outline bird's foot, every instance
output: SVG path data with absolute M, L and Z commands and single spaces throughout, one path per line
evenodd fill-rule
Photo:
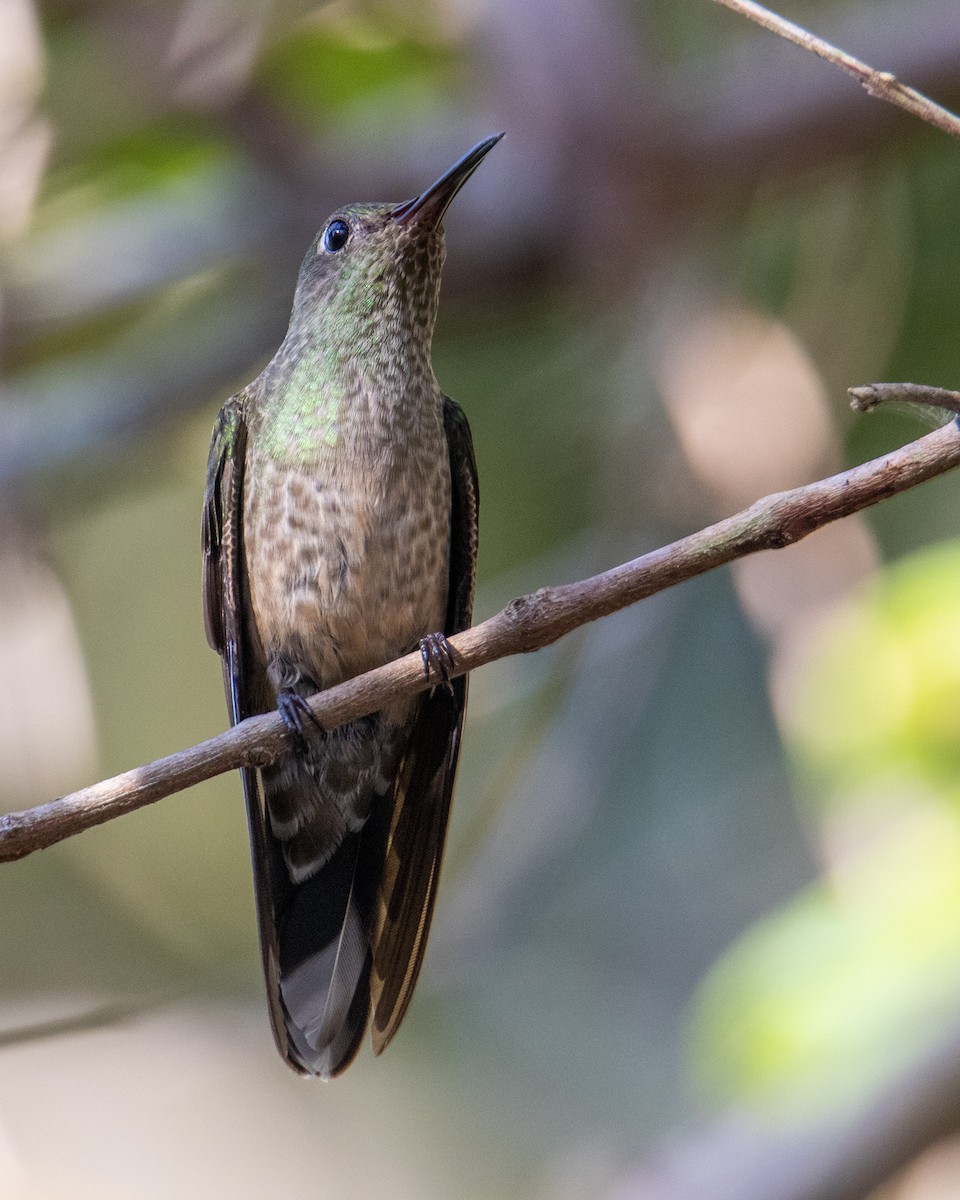
M 309 743 L 305 732 L 308 724 L 312 724 L 319 733 L 326 732 L 304 697 L 291 689 L 281 688 L 277 696 L 277 709 L 290 735 L 294 751 L 301 757 L 305 757 L 309 750 Z
M 455 651 L 443 633 L 437 632 L 426 635 L 420 640 L 419 647 L 425 678 L 430 679 L 434 677 L 452 693 L 451 670 L 456 667 L 458 659 Z

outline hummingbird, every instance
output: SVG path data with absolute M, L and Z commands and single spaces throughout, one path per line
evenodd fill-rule
M 462 409 L 442 393 L 432 370 L 431 350 L 444 252 L 443 216 L 454 197 L 503 134 L 482 140 L 421 194 L 403 203 L 354 203 L 333 212 L 310 245 L 299 271 L 288 332 L 259 377 L 225 403 L 216 420 L 208 462 L 202 529 L 204 618 L 207 640 L 221 656 L 230 722 L 278 709 L 292 744 L 273 764 L 243 770 L 261 951 L 272 1030 L 281 1056 L 299 1074 L 334 1078 L 353 1062 L 369 1024 L 375 1054 L 386 1048 L 403 1019 L 419 974 L 433 912 L 467 698 L 466 677 L 448 677 L 454 658 L 446 637 L 470 625 L 478 535 L 478 481 L 470 429 Z M 334 730 L 322 729 L 305 701 L 310 695 L 418 649 L 432 688 Z

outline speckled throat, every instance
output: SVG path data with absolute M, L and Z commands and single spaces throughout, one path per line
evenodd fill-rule
M 303 261 L 287 336 L 258 381 L 259 387 L 247 419 L 258 456 L 294 465 L 306 465 L 334 451 L 351 463 L 354 453 L 382 455 L 392 441 L 416 439 L 423 414 L 434 419 L 442 401 L 429 360 L 444 252 L 442 230 L 399 227 L 389 216 L 391 205 L 355 205 L 344 209 L 360 248 L 331 267 L 320 244 L 312 247 Z

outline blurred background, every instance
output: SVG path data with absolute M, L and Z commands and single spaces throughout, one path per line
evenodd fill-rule
M 602 570 L 777 491 L 865 460 L 926 431 L 912 412 L 853 417 L 844 389 L 881 378 L 960 384 L 960 145 L 868 97 L 847 77 L 704 0 L 276 0 L 0 0 L 0 805 L 16 810 L 195 743 L 226 726 L 219 665 L 203 639 L 198 538 L 207 446 L 217 406 L 259 371 L 283 335 L 299 259 L 328 212 L 343 201 L 409 198 L 486 133 L 509 133 L 451 208 L 435 370 L 472 420 L 483 490 L 478 620 L 521 592 Z M 827 1200 L 865 1195 L 885 1154 L 902 1169 L 873 1200 L 944 1200 L 960 1192 L 960 481 L 948 476 L 776 554 L 758 555 L 584 630 L 532 657 L 501 662 L 476 673 L 442 893 L 421 984 L 400 1036 L 379 1062 L 368 1053 L 334 1086 L 298 1081 L 274 1053 L 263 1001 L 240 780 L 227 776 L 0 870 L 0 1196 L 57 1200 L 278 1195 L 647 1200 Z M 785 0 L 783 13 L 956 107 L 960 9 L 952 0 Z

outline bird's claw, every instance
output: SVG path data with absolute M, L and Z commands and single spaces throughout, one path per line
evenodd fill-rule
M 448 690 L 452 692 L 451 671 L 456 668 L 458 659 L 455 651 L 443 633 L 438 632 L 427 635 L 420 640 L 419 647 L 425 678 L 429 679 L 435 676 Z
M 302 757 L 308 753 L 309 745 L 305 730 L 308 723 L 313 725 L 317 731 L 323 733 L 324 729 L 304 697 L 290 689 L 281 689 L 277 697 L 277 708 L 290 736 L 295 752 Z

